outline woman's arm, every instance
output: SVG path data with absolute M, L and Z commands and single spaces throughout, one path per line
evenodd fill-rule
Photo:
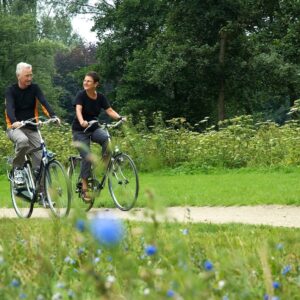
M 82 127 L 86 128 L 88 126 L 88 122 L 87 121 L 83 119 L 82 112 L 82 105 L 77 104 L 76 107 L 76 115 L 79 122 Z
M 113 119 L 116 120 L 120 120 L 122 117 L 114 110 L 110 107 L 109 108 L 105 110 L 108 115 Z

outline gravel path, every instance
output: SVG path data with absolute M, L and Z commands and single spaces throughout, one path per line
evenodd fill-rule
M 168 207 L 165 212 L 157 215 L 158 220 L 162 221 L 167 219 L 168 221 L 187 222 L 212 223 L 214 224 L 237 223 L 259 225 L 264 225 L 300 228 L 300 206 L 265 205 L 258 206 L 241 206 L 219 207 Z M 152 220 L 147 215 L 147 210 L 143 209 L 134 209 L 129 212 L 124 212 L 117 209 L 106 209 L 93 209 L 87 214 L 91 217 L 95 214 L 101 213 L 105 215 L 112 215 L 118 218 L 139 221 L 148 221 Z M 39 208 L 35 208 L 31 218 L 47 218 L 52 213 L 47 209 Z M 16 218 L 16 215 L 13 209 L 0 209 L 0 218 Z

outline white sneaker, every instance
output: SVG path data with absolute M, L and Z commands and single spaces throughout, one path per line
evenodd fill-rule
M 24 174 L 23 173 L 23 169 L 19 168 L 15 168 L 14 171 L 14 183 L 19 186 L 25 184 Z

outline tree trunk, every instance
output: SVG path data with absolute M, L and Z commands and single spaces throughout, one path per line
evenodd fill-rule
M 225 53 L 225 49 L 227 38 L 227 33 L 221 30 L 220 35 L 220 45 L 219 60 L 219 64 L 221 72 L 220 81 L 220 86 L 218 100 L 218 117 L 219 121 L 221 121 L 225 119 L 225 84 L 224 67 Z

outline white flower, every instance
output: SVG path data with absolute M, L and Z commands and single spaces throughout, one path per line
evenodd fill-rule
M 226 283 L 225 280 L 220 280 L 218 283 L 218 288 L 221 289 L 225 286 Z

